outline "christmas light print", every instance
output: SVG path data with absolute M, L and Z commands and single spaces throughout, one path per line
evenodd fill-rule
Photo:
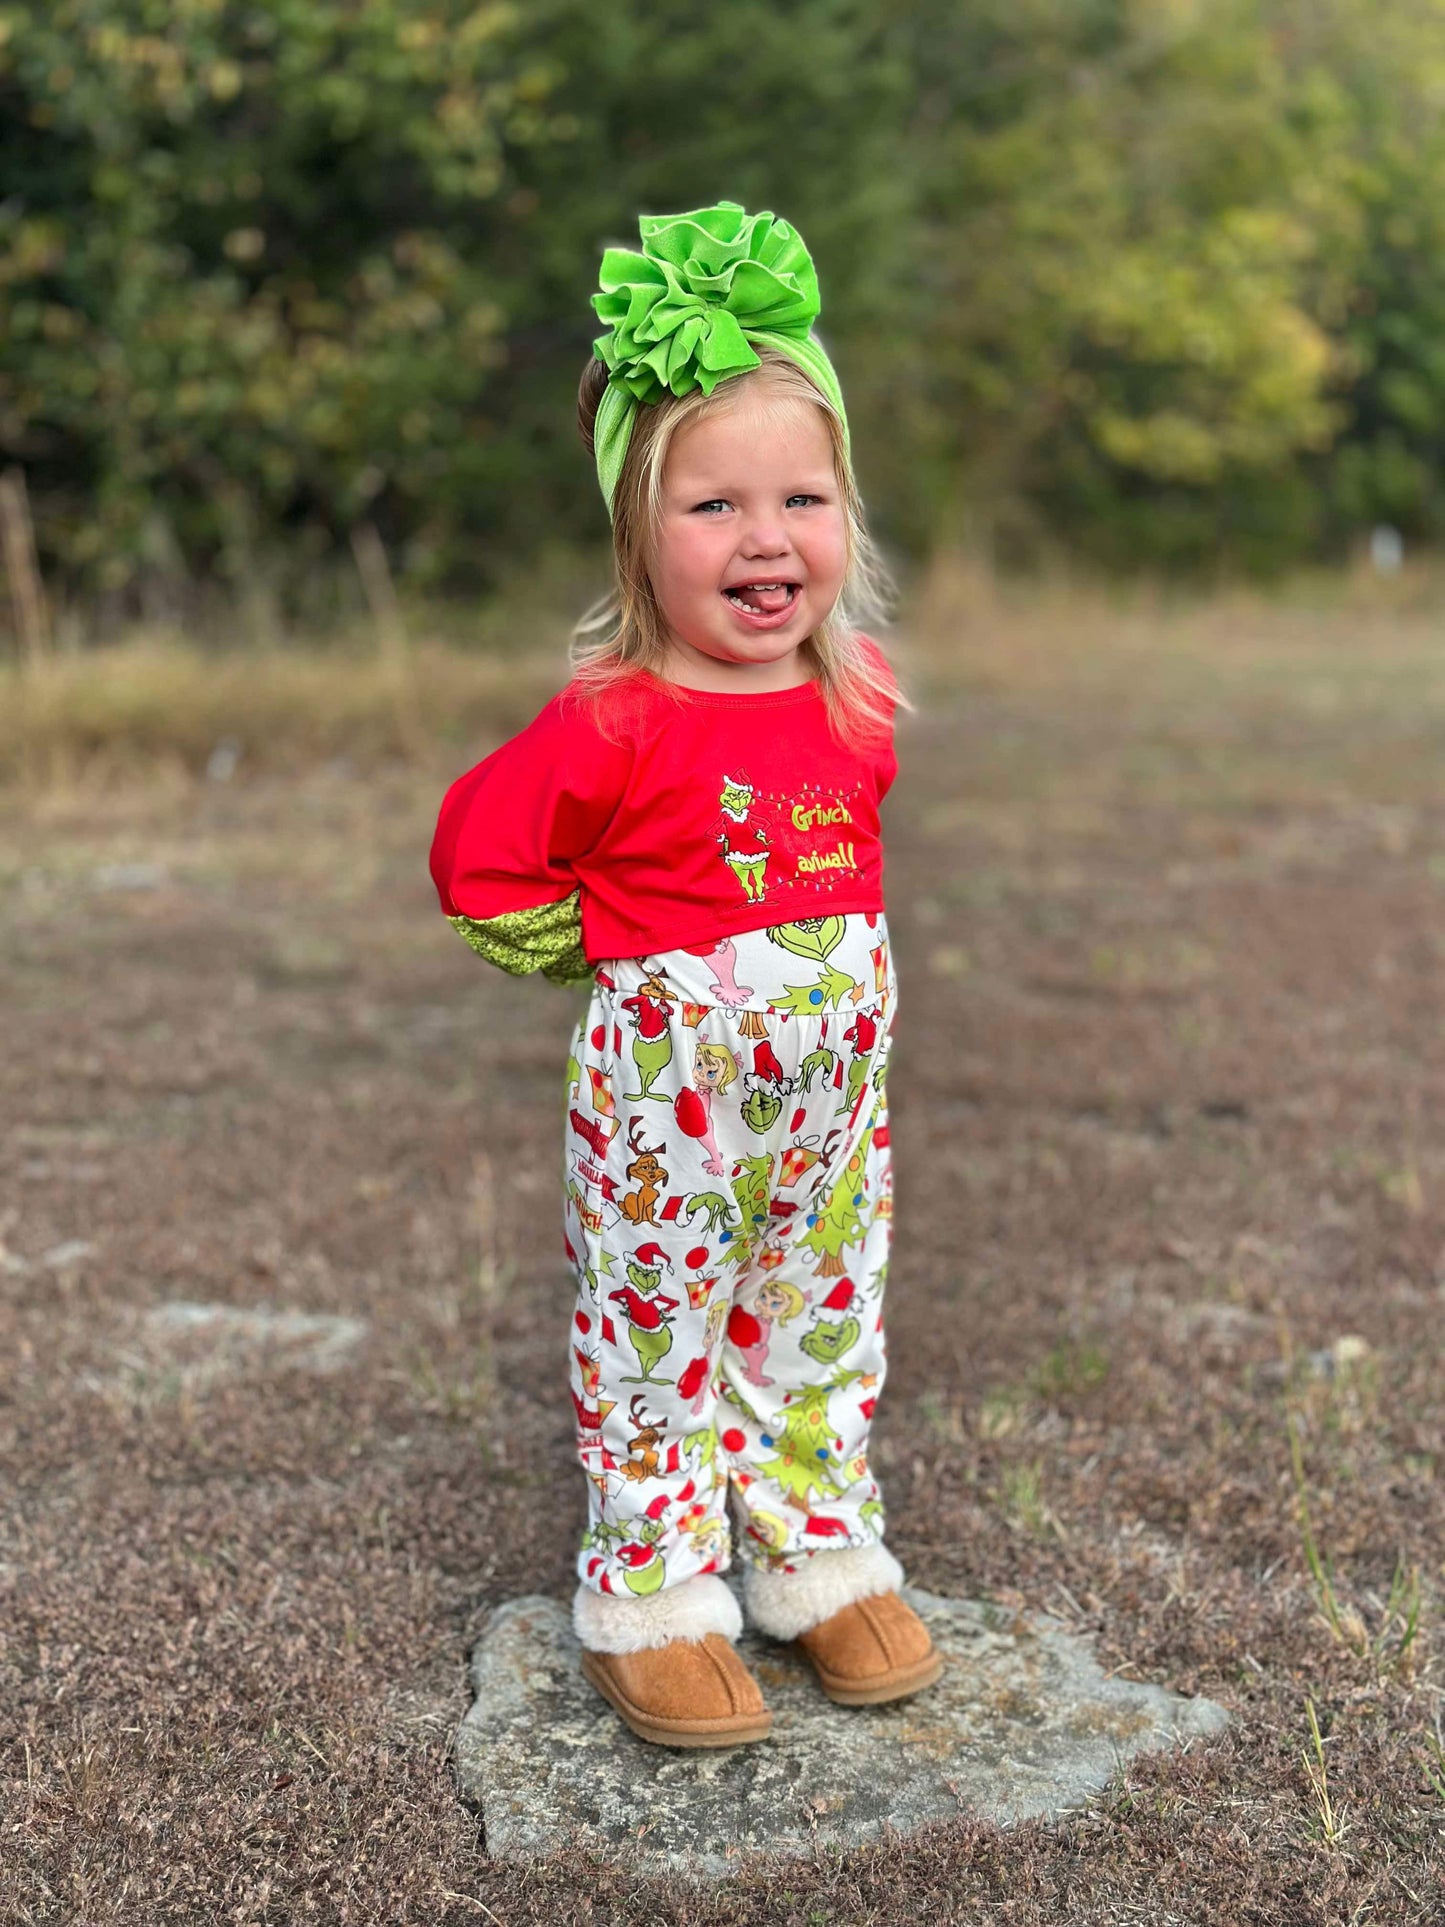
M 742 767 L 723 774 L 718 795 L 719 813 L 711 829 L 722 859 L 736 876 L 744 898 L 748 903 L 780 902 L 785 917 L 787 896 L 805 885 L 811 902 L 820 888 L 827 896 L 856 888 L 859 870 L 854 829 L 865 792 L 860 779 L 838 787 L 806 783 L 789 792 L 757 788 Z

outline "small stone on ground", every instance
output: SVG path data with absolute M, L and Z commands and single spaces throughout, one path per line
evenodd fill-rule
M 146 1404 L 174 1397 L 181 1391 L 198 1395 L 218 1380 L 283 1369 L 325 1373 L 344 1367 L 369 1330 L 366 1319 L 273 1307 L 244 1307 L 173 1300 L 144 1311 L 131 1323 L 117 1352 L 120 1370 L 93 1389 Z

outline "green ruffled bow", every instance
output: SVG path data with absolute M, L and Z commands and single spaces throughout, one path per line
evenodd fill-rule
M 774 347 L 801 366 L 833 405 L 847 429 L 841 390 L 827 354 L 809 331 L 821 310 L 817 278 L 807 247 L 792 225 L 766 211 L 749 216 L 738 202 L 722 201 L 714 206 L 675 215 L 638 217 L 643 251 L 606 248 L 592 305 L 609 330 L 593 343 L 611 376 L 596 417 L 594 442 L 599 481 L 610 510 L 638 404 L 654 404 L 666 393 L 712 392 L 719 382 L 760 365 L 753 343 Z

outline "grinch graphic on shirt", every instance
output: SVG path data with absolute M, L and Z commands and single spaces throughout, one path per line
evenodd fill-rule
M 747 777 L 724 774 L 719 798 L 720 813 L 713 826 L 723 859 L 734 872 L 748 902 L 760 902 L 765 894 L 764 876 L 774 838 L 774 828 L 766 814 L 755 806 L 753 785 Z

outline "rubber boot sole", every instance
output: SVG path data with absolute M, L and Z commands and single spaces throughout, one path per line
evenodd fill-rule
M 661 1719 L 629 1700 L 589 1648 L 581 1648 L 581 1670 L 594 1687 L 606 1698 L 633 1732 L 649 1742 L 680 1747 L 724 1747 L 764 1739 L 771 1733 L 773 1716 L 770 1708 L 756 1715 L 726 1715 L 711 1719 L 682 1721 Z

